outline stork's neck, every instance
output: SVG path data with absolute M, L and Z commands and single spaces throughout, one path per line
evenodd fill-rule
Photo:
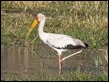
M 45 22 L 45 18 L 44 20 L 40 21 L 38 29 L 39 35 L 41 34 L 39 33 L 44 33 L 44 30 L 43 30 Z
M 47 32 L 46 34 L 43 29 L 45 23 L 45 19 L 43 20 L 39 23 L 38 32 L 39 36 L 44 43 L 46 43 Z

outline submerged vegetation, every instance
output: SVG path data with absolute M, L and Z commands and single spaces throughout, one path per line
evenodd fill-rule
M 108 1 L 1 1 L 1 45 L 15 46 L 16 45 L 20 46 L 24 46 L 25 44 L 26 35 L 31 24 L 33 20 L 38 13 L 43 13 L 46 17 L 46 21 L 44 31 L 46 32 L 59 33 L 66 34 L 79 39 L 88 44 L 90 48 L 98 48 L 96 49 L 102 48 L 106 48 L 107 51 L 108 45 Z M 96 73 L 94 77 L 93 72 L 85 73 L 87 72 L 81 72 L 78 68 L 77 70 L 72 72 L 68 75 L 68 73 L 64 73 L 61 77 L 57 76 L 47 75 L 46 74 L 44 71 L 44 70 L 39 72 L 39 76 L 41 80 L 50 80 L 48 81 L 56 80 L 60 80 L 64 81 L 68 80 L 81 81 L 89 81 L 87 80 L 94 81 L 107 81 L 108 79 L 108 69 L 104 70 L 97 75 L 96 76 Z M 27 40 L 31 45 L 41 44 L 42 42 L 38 36 L 37 28 L 35 28 Z M 93 57 L 92 57 L 95 62 L 95 67 L 99 67 L 99 63 L 102 63 L 100 58 L 98 57 L 94 59 Z M 12 75 L 13 78 L 9 77 L 6 77 L 8 78 L 4 80 L 21 80 Z M 28 80 L 37 80 L 35 76 L 36 75 L 34 75 L 27 79 Z

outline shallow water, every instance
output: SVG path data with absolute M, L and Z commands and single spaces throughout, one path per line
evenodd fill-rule
M 40 80 L 40 79 L 39 75 L 42 74 L 46 73 L 48 75 L 54 75 L 58 74 L 58 57 L 57 52 L 56 52 L 47 46 L 43 45 L 37 45 L 33 46 L 26 47 L 20 46 L 12 46 L 10 47 L 6 46 L 2 46 L 1 49 L 1 80 L 8 80 L 15 79 L 15 78 L 20 80 L 24 80 L 28 79 L 32 75 L 34 75 L 36 79 L 34 80 Z M 106 61 L 104 57 L 104 56 L 106 53 L 105 51 L 101 51 L 97 49 L 85 49 L 87 50 L 83 50 L 83 52 L 70 58 L 66 59 L 63 63 L 62 71 L 67 73 L 68 72 L 74 71 L 79 68 L 80 68 L 81 71 L 89 71 L 100 72 L 100 70 L 104 70 L 101 68 L 104 68 L 106 65 Z M 62 57 L 66 56 L 72 53 L 77 51 L 75 50 L 72 51 L 63 53 Z M 99 67 L 99 70 L 95 68 L 98 67 Z

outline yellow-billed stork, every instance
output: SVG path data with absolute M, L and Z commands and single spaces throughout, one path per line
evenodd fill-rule
M 43 29 L 45 22 L 46 19 L 44 15 L 40 13 L 39 13 L 34 20 L 27 34 L 26 39 L 28 37 L 30 33 L 38 23 L 39 25 L 38 30 L 39 36 L 43 42 L 49 46 L 50 47 L 57 51 L 59 56 L 59 74 L 61 74 L 62 70 L 61 72 L 62 66 L 62 61 L 72 56 L 82 52 L 83 47 L 84 48 L 88 47 L 88 45 L 87 44 L 82 42 L 81 40 L 74 38 L 73 38 L 70 36 L 62 34 L 58 34 L 48 33 L 44 32 Z M 62 52 L 67 51 L 70 49 L 81 49 L 81 50 L 80 50 L 77 52 L 61 59 Z

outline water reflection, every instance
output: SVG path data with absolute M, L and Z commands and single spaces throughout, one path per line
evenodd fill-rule
M 1 79 L 4 80 L 11 80 L 15 79 L 20 80 L 24 80 L 28 79 L 32 75 L 34 75 L 35 80 L 40 80 L 40 75 L 44 73 L 48 74 L 58 74 L 58 59 L 57 53 L 50 48 L 46 46 L 42 45 L 38 45 L 36 46 L 23 47 L 15 46 L 8 47 L 6 46 L 2 46 L 1 49 Z M 106 61 L 104 56 L 105 52 L 97 50 L 91 50 L 87 49 L 89 50 L 84 50 L 83 53 L 76 55 L 75 56 L 65 60 L 64 62 L 63 60 L 63 72 L 68 72 L 76 70 L 79 66 L 80 68 L 80 69 L 84 71 L 85 70 L 90 71 L 94 70 L 96 71 L 95 67 L 101 66 L 100 71 L 102 68 L 102 67 L 106 66 Z M 67 52 L 62 55 L 65 56 L 67 55 L 65 54 L 71 53 L 73 52 Z

